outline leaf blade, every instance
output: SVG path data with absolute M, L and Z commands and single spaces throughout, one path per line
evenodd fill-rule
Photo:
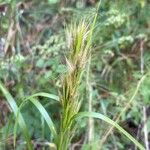
M 18 107 L 14 99 L 3 84 L 2 83 L 0 80 L 0 89 L 5 97 L 11 108 L 15 116 L 16 117 L 17 117 L 18 109 Z M 29 150 L 33 150 L 33 148 L 31 142 L 29 133 L 26 125 L 22 115 L 19 113 L 19 116 L 18 121 L 19 125 L 23 132 L 24 136 L 25 140 L 26 138 L 28 148 Z
M 59 101 L 59 97 L 53 94 L 51 94 L 43 92 L 38 92 L 40 93 L 36 93 L 32 95 L 27 97 L 27 98 L 24 99 L 26 100 L 31 98 L 40 97 L 38 96 L 49 98 L 54 100 Z
M 112 125 L 116 128 L 122 133 L 129 139 L 141 150 L 145 150 L 146 149 L 142 146 L 144 145 L 142 145 L 133 137 L 126 131 L 114 121 L 109 118 L 106 116 L 102 114 L 94 112 L 81 112 L 77 114 L 71 119 L 74 119 L 86 117 L 91 117 L 95 118 L 100 119 Z
M 30 100 L 35 106 L 39 111 L 40 112 L 42 116 L 45 120 L 52 133 L 55 139 L 56 135 L 57 137 L 57 133 L 55 127 L 55 126 L 50 116 L 49 116 L 47 111 L 46 110 L 39 101 L 33 98 L 30 98 Z

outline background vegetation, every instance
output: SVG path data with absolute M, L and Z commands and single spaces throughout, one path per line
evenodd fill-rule
M 102 0 L 100 6 L 92 40 L 91 62 L 83 77 L 80 89 L 80 95 L 82 98 L 81 110 L 93 111 L 101 113 L 116 121 L 126 130 L 145 146 L 147 150 L 149 146 L 150 120 L 150 79 L 149 75 L 150 63 L 150 2 L 145 0 L 122 0 L 118 1 Z M 7 89 L 14 97 L 18 106 L 25 100 L 23 98 L 38 92 L 43 92 L 52 93 L 58 96 L 62 86 L 61 81 L 67 70 L 65 63 L 65 59 L 68 54 L 66 40 L 65 27 L 75 21 L 76 22 L 87 17 L 90 23 L 93 19 L 96 12 L 97 0 L 31 0 L 11 0 L 0 0 L 0 79 Z M 118 150 L 133 149 L 137 149 L 131 142 L 111 126 L 102 121 L 90 119 L 88 121 L 83 119 L 79 121 L 80 130 L 76 130 L 76 135 L 71 142 L 70 149 L 80 149 L 84 150 L 93 149 L 102 149 L 106 150 L 114 149 Z M 48 131 L 49 129 L 44 120 L 34 106 L 29 103 L 23 107 L 21 111 L 30 133 L 34 149 L 40 150 L 49 149 L 50 140 L 51 136 Z M 13 148 L 14 131 L 15 118 L 13 113 L 2 92 L 0 94 L 0 149 L 9 150 Z M 46 109 L 53 119 L 57 127 L 59 127 L 61 107 L 54 101 L 50 101 L 46 98 L 40 97 L 40 101 Z M 17 128 L 16 150 L 26 149 L 26 143 L 24 140 L 21 129 Z M 143 76 L 145 77 L 140 84 L 139 81 Z

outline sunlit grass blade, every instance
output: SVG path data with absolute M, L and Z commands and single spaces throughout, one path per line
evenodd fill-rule
M 91 46 L 92 42 L 92 39 L 94 30 L 96 23 L 98 15 L 98 12 L 101 4 L 101 0 L 99 0 L 98 7 L 97 5 L 96 15 L 95 13 L 94 18 L 90 29 L 90 33 L 89 33 L 87 42 L 86 49 L 87 49 Z
M 51 94 L 43 92 L 39 92 L 39 93 L 34 94 L 24 99 L 26 100 L 31 98 L 40 97 L 38 96 L 43 97 L 49 98 L 54 100 L 59 101 L 59 97 L 53 94 Z
M 120 126 L 114 121 L 109 118 L 106 116 L 102 114 L 94 112 L 81 112 L 79 113 L 72 118 L 72 119 L 76 119 L 86 117 L 91 117 L 95 118 L 100 119 L 110 124 L 116 128 L 122 133 L 129 139 L 141 150 L 145 150 L 145 148 L 132 136 Z
M 47 124 L 50 129 L 50 131 L 51 131 L 54 138 L 55 139 L 57 135 L 57 134 L 54 123 L 53 122 L 48 113 L 43 106 L 39 101 L 33 98 L 30 98 L 30 100 L 35 106 L 39 111 L 42 116 L 45 120 Z
M 36 97 L 42 97 L 49 98 L 56 101 L 59 101 L 59 97 L 53 94 L 51 94 L 43 92 L 38 92 L 40 93 L 36 93 L 30 96 L 26 97 L 24 101 L 20 104 L 17 114 L 14 130 L 14 144 L 15 146 L 16 137 L 17 125 L 18 121 L 19 113 L 24 105 L 29 101 L 33 102 L 30 100 L 33 99 Z M 43 117 L 43 118 L 48 121 L 46 121 L 54 137 L 56 136 L 56 130 L 52 130 L 56 128 L 51 128 L 51 127 L 48 122 L 50 120 L 51 120 L 52 126 L 54 126 L 54 124 L 53 124 L 51 119 L 50 118 L 48 119 L 45 118 L 48 118 L 49 117 L 44 118 L 46 117 Z M 43 111 L 45 112 L 47 110 Z M 43 108 L 46 109 L 42 106 L 43 107 L 42 110 Z M 37 108 L 39 109 L 38 106 Z M 47 116 L 49 115 L 45 115 Z
M 24 101 L 20 104 L 17 115 L 14 130 L 14 144 L 15 146 L 16 137 L 17 125 L 18 121 L 19 113 L 24 105 L 28 102 L 30 101 L 32 102 L 40 112 L 43 117 L 48 125 L 51 131 L 53 136 L 55 137 L 56 135 L 56 131 L 53 123 L 51 119 L 45 109 L 45 108 L 41 105 L 42 104 L 35 99 L 33 98 L 38 97 L 42 97 L 49 98 L 56 101 L 59 101 L 59 97 L 53 94 L 51 94 L 43 92 L 38 92 L 40 93 L 36 93 L 30 96 L 26 97 Z M 36 102 L 33 103 L 33 99 L 34 100 L 35 100 L 38 102 L 34 103 Z M 39 104 L 40 106 L 38 109 Z M 50 120 L 50 124 L 49 122 Z
M 16 117 L 17 117 L 18 107 L 14 99 L 2 83 L 0 81 L 0 89 L 4 95 L 12 110 Z M 27 143 L 28 150 L 33 150 L 33 148 L 31 142 L 29 133 L 27 127 L 23 118 L 21 114 L 20 115 L 20 111 L 19 113 L 18 122 L 20 127 L 23 132 L 25 139 Z

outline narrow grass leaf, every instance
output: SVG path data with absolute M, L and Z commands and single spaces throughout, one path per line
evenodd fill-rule
M 145 148 L 132 136 L 120 126 L 114 121 L 109 118 L 106 116 L 102 114 L 94 112 L 81 112 L 79 113 L 72 118 L 73 120 L 76 119 L 86 117 L 91 117 L 95 118 L 100 119 L 110 124 L 116 128 L 129 139 L 141 150 L 145 150 Z
M 0 84 L 0 89 L 4 95 L 12 110 L 15 115 L 15 117 L 17 117 L 18 107 L 14 99 L 2 83 L 1 81 Z M 20 111 L 19 113 L 18 122 L 20 127 L 23 132 L 26 142 L 27 142 L 28 150 L 33 150 L 33 148 L 31 142 L 29 133 L 27 127 L 23 118 L 21 114 L 20 115 Z
M 45 120 L 48 126 L 49 127 L 52 134 L 54 138 L 55 139 L 57 135 L 57 134 L 54 123 L 53 122 L 48 113 L 43 106 L 39 101 L 33 98 L 30 98 L 30 100 L 35 106 L 39 111 L 42 116 Z
M 43 97 L 49 98 L 54 100 L 59 101 L 59 97 L 53 94 L 51 94 L 43 92 L 39 92 L 39 93 L 34 94 L 24 99 L 26 100 L 31 98 L 40 97 L 38 96 Z
M 16 138 L 17 126 L 18 122 L 19 114 L 20 113 L 22 108 L 27 102 L 31 101 L 33 104 L 33 101 L 32 100 L 36 97 L 44 97 L 49 98 L 56 101 L 59 101 L 59 97 L 53 94 L 51 94 L 43 92 L 38 92 L 40 93 L 36 93 L 32 95 L 25 98 L 25 99 L 20 105 L 18 110 L 16 119 L 14 129 L 14 146 L 15 144 Z M 48 121 L 46 121 L 54 137 L 55 135 L 56 137 L 56 132 L 55 128 L 50 127 L 50 125 L 48 123 L 49 120 L 51 120 L 50 123 L 51 121 L 52 126 L 54 126 L 54 123 L 53 125 L 52 120 L 50 118 L 47 120 L 48 117 L 45 118 L 44 116 L 43 118 Z M 42 103 L 38 104 L 39 105 L 40 105 L 44 108 L 41 109 L 45 109 L 41 104 Z M 36 107 L 37 105 L 35 105 L 35 102 L 34 104 Z M 37 109 L 39 110 L 38 106 Z M 42 113 L 41 114 L 43 117 Z M 48 116 L 47 114 L 46 116 Z

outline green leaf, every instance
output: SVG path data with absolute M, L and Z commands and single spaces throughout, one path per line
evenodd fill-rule
M 39 111 L 42 116 L 45 120 L 47 124 L 50 129 L 50 132 L 51 130 L 53 137 L 54 135 L 54 140 L 56 138 L 57 134 L 54 123 L 53 122 L 48 113 L 39 101 L 33 98 L 30 99 L 30 100 L 35 106 Z
M 39 59 L 36 64 L 37 67 L 42 68 L 43 68 L 45 63 L 44 59 Z
M 53 123 L 47 112 L 43 106 L 42 106 L 40 102 L 37 101 L 37 102 L 32 101 L 36 99 L 33 98 L 38 97 L 40 97 L 38 96 L 49 98 L 54 100 L 59 101 L 59 97 L 53 94 L 51 94 L 43 92 L 39 92 L 39 93 L 34 94 L 30 96 L 29 96 L 26 98 L 25 99 L 20 105 L 18 110 L 15 124 L 14 131 L 14 146 L 15 144 L 16 139 L 17 125 L 19 116 L 19 112 L 20 112 L 22 108 L 25 104 L 26 103 L 30 101 L 33 103 L 40 112 L 43 117 L 47 123 L 52 133 L 52 134 L 54 137 L 54 139 L 57 134 Z
M 25 101 L 32 98 L 38 97 L 42 96 L 40 97 L 44 97 L 49 98 L 54 100 L 59 101 L 59 97 L 53 94 L 51 94 L 43 92 L 39 92 L 39 93 L 34 94 L 26 98 L 25 97 Z
M 81 112 L 77 114 L 71 119 L 76 119 L 86 117 L 91 117 L 95 118 L 100 119 L 110 124 L 116 128 L 129 139 L 141 150 L 145 150 L 145 148 L 132 136 L 120 126 L 114 121 L 109 118 L 106 116 L 102 114 L 94 112 Z
M 67 67 L 64 65 L 58 65 L 57 69 L 56 67 L 56 72 L 59 73 L 65 73 L 67 71 Z
M 57 0 L 48 0 L 48 1 L 50 4 L 57 3 L 59 1 Z
M 140 3 L 142 8 L 145 6 L 146 2 L 145 0 L 139 0 Z
M 0 81 L 0 89 L 4 95 L 12 110 L 16 117 L 17 117 L 18 110 L 19 110 L 17 105 L 14 99 L 2 83 Z M 33 150 L 33 148 L 31 142 L 29 133 L 27 127 L 23 118 L 20 112 L 19 113 L 18 122 L 21 129 L 22 129 L 25 139 L 27 143 L 28 148 L 29 150 Z

